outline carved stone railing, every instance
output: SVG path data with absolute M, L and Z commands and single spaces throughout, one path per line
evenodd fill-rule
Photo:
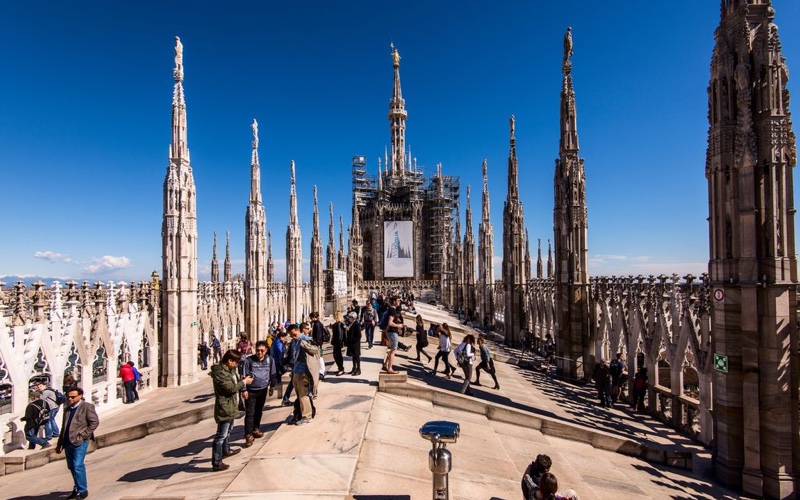
M 704 443 L 710 443 L 713 433 L 711 380 L 712 366 L 709 289 L 706 274 L 697 281 L 694 276 L 662 276 L 595 277 L 590 281 L 590 327 L 593 359 L 612 359 L 617 352 L 622 352 L 630 375 L 628 393 L 632 392 L 634 372 L 643 367 L 647 369 L 649 384 L 645 405 L 649 413 Z M 525 291 L 528 328 L 538 340 L 550 333 L 559 342 L 556 326 L 555 301 L 557 286 L 552 280 L 530 280 Z
M 29 387 L 33 381 L 44 380 L 57 389 L 67 385 L 77 385 L 83 388 L 87 399 L 96 404 L 100 412 L 121 402 L 117 390 L 119 364 L 132 360 L 143 374 L 148 373 L 143 389 L 155 388 L 156 379 L 149 376 L 158 359 L 157 319 L 159 299 L 157 285 L 147 281 L 128 287 L 126 283 L 97 283 L 92 287 L 86 281 L 79 288 L 76 282 L 67 282 L 65 290 L 57 280 L 49 288 L 39 281 L 30 289 L 22 282 L 17 282 L 12 289 L 4 289 L 0 283 L 0 396 L 0 429 L 3 454 L 13 449 L 24 446 L 23 424 L 21 420 L 28 402 Z

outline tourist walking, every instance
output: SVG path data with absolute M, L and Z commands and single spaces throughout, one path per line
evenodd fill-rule
M 444 360 L 444 369 L 442 373 L 449 379 L 451 378 L 451 373 L 455 372 L 455 368 L 449 361 L 449 357 L 451 346 L 452 334 L 451 334 L 448 323 L 444 323 L 438 328 L 439 336 L 439 349 L 435 357 L 433 369 L 429 372 L 431 375 L 435 375 L 437 370 L 440 358 Z
M 289 345 L 292 367 L 292 374 L 294 387 L 296 394 L 295 409 L 292 421 L 295 425 L 305 425 L 313 420 L 316 410 L 311 396 L 314 392 L 319 382 L 319 349 L 310 336 L 301 333 L 301 328 L 304 332 L 310 330 L 308 323 L 303 323 L 300 328 L 296 325 L 290 325 L 288 330 L 293 342 Z
M 346 340 L 347 350 L 346 354 L 352 358 L 353 367 L 349 375 L 356 376 L 361 375 L 360 365 L 361 347 L 361 328 L 358 319 L 358 315 L 354 312 L 350 312 L 348 315 L 348 321 L 349 325 L 347 331 Z
M 400 372 L 394 371 L 393 367 L 395 355 L 399 344 L 399 336 L 404 327 L 402 316 L 399 311 L 400 305 L 400 296 L 393 296 L 390 300 L 390 305 L 387 310 L 388 323 L 387 332 L 387 338 L 388 344 L 387 349 L 387 353 L 384 365 L 384 370 L 390 374 L 396 374 Z
M 46 402 L 35 392 L 29 393 L 29 402 L 25 410 L 25 413 L 21 420 L 25 422 L 24 430 L 25 436 L 29 444 L 27 449 L 32 450 L 38 445 L 45 449 L 51 445 L 46 439 L 39 437 L 39 429 L 49 420 L 50 411 Z
M 471 396 L 472 394 L 470 387 L 472 372 L 473 361 L 475 357 L 475 339 L 473 335 L 469 334 L 464 337 L 464 338 L 461 344 L 455 349 L 456 358 L 464 373 L 464 381 L 460 389 L 461 393 Z
M 256 438 L 264 437 L 260 428 L 263 410 L 267 397 L 273 394 L 276 383 L 276 368 L 271 357 L 267 355 L 268 348 L 266 340 L 258 340 L 255 346 L 255 354 L 245 358 L 240 366 L 243 374 L 252 378 L 252 382 L 246 385 L 242 394 L 245 401 L 245 442 L 244 447 L 250 447 Z
M 200 357 L 201 367 L 202 370 L 207 370 L 208 366 L 208 358 L 211 350 L 206 342 L 202 342 L 198 347 L 198 352 Z
M 420 354 L 424 354 L 428 359 L 429 363 L 433 357 L 423 349 L 429 345 L 428 335 L 424 327 L 423 320 L 422 316 L 418 314 L 415 319 L 416 325 L 416 347 L 417 355 L 415 359 L 418 361 L 422 360 Z
M 38 383 L 38 388 L 40 392 L 40 397 L 45 403 L 49 410 L 49 419 L 44 423 L 45 439 L 50 439 L 57 438 L 59 434 L 59 429 L 56 421 L 56 417 L 59 410 L 60 406 L 64 401 L 64 396 L 55 389 L 46 385 L 43 381 Z
M 367 349 L 371 349 L 374 339 L 374 330 L 378 320 L 377 312 L 373 306 L 372 302 L 368 301 L 362 312 L 361 319 L 367 343 Z
M 280 328 L 276 330 L 276 338 L 273 342 L 270 348 L 270 353 L 276 368 L 276 377 L 279 382 L 282 382 L 282 375 L 288 371 L 289 373 L 289 381 L 283 393 L 281 404 L 283 406 L 291 406 L 291 394 L 293 389 L 293 385 L 291 375 L 291 367 L 289 363 L 288 349 L 288 345 L 291 341 L 291 338 L 285 329 Z
M 333 356 L 337 369 L 336 375 L 339 376 L 344 374 L 344 370 L 342 350 L 345 344 L 346 333 L 346 329 L 341 311 L 336 310 L 334 314 L 334 321 L 335 321 L 331 327 L 331 345 L 333 352 Z
M 220 362 L 222 357 L 221 346 L 219 339 L 214 335 L 212 333 L 211 340 L 211 346 L 213 354 L 212 362 L 216 364 Z
M 242 356 L 238 350 L 228 350 L 223 356 L 220 363 L 212 366 L 209 374 L 212 378 L 215 398 L 214 417 L 218 427 L 213 441 L 212 456 L 212 471 L 224 471 L 230 467 L 222 459 L 238 454 L 242 449 L 230 449 L 230 436 L 234 423 L 234 419 L 239 413 L 239 393 L 249 384 L 253 382 L 253 377 L 247 376 L 241 379 L 238 375 L 236 369 Z
M 61 433 L 57 442 L 56 453 L 65 452 L 66 464 L 72 475 L 74 484 L 73 491 L 66 499 L 83 499 L 88 497 L 88 483 L 85 464 L 85 458 L 90 440 L 94 439 L 94 431 L 99 427 L 99 420 L 94 406 L 83 399 L 84 392 L 82 388 L 72 387 L 66 391 L 65 411 L 63 416 Z
M 130 404 L 134 403 L 135 399 L 134 391 L 136 382 L 134 373 L 131 365 L 126 362 L 120 366 L 119 375 L 123 382 L 125 394 L 125 399 L 124 404 Z
M 475 369 L 476 379 L 473 385 L 481 386 L 480 379 L 480 371 L 483 370 L 491 376 L 495 384 L 493 388 L 496 390 L 500 388 L 496 375 L 495 365 L 494 364 L 493 359 L 483 336 L 479 336 L 477 340 L 477 345 L 481 360 Z

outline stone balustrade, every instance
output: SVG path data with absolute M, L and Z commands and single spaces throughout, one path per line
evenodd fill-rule
M 4 289 L 4 284 L 0 283 L 0 402 L 0 438 L 2 442 L 1 455 L 24 445 L 24 423 L 20 420 L 28 403 L 28 394 L 32 381 L 45 380 L 52 386 L 59 389 L 66 385 L 82 386 L 86 399 L 97 405 L 99 411 L 121 403 L 118 375 L 119 364 L 132 360 L 143 375 L 142 389 L 146 390 L 155 387 L 157 378 L 152 376 L 158 359 L 158 283 L 148 281 L 129 285 L 123 282 L 96 283 L 91 287 L 87 281 L 80 286 L 74 281 L 66 282 L 66 288 L 57 280 L 49 287 L 37 280 L 29 289 L 23 282 L 18 282 L 10 289 Z

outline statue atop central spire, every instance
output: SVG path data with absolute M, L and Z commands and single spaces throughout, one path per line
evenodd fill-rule
M 393 44 L 394 43 L 390 43 L 390 49 L 392 50 L 393 64 L 395 68 L 399 68 L 400 60 L 401 58 L 397 49 Z

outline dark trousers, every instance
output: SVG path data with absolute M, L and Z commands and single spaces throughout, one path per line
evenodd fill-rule
M 440 359 L 444 359 L 445 369 L 445 373 L 450 374 L 448 373 L 455 372 L 455 366 L 451 365 L 448 359 L 450 352 L 446 351 L 439 350 L 436 355 L 434 363 L 433 372 L 436 373 Z
M 368 348 L 371 348 L 374 340 L 374 333 L 375 325 L 373 324 L 365 324 L 364 327 L 366 339 L 368 346 Z
M 421 359 L 421 354 L 424 354 L 428 359 L 429 361 L 433 358 L 424 350 L 425 346 L 420 346 L 419 341 L 416 345 L 417 357 L 418 360 Z
M 353 355 L 352 358 L 353 367 L 351 373 L 358 371 L 360 372 L 360 354 L 356 355 Z
M 480 375 L 480 371 L 483 370 L 487 372 L 494 379 L 495 385 L 499 385 L 496 375 L 496 371 L 494 366 L 492 362 L 487 363 L 486 361 L 481 361 L 481 363 L 477 366 L 475 370 L 476 378 L 476 384 L 479 383 Z
M 124 381 L 125 394 L 126 396 L 126 403 L 132 403 L 137 399 L 135 392 L 136 381 L 134 380 Z
M 248 397 L 245 401 L 245 419 L 244 423 L 245 431 L 245 435 L 252 434 L 253 430 L 260 428 L 263 411 L 267 396 L 267 388 L 257 391 L 248 390 Z
M 342 345 L 333 345 L 332 348 L 334 361 L 336 365 L 338 371 L 344 371 L 343 359 L 342 350 Z

